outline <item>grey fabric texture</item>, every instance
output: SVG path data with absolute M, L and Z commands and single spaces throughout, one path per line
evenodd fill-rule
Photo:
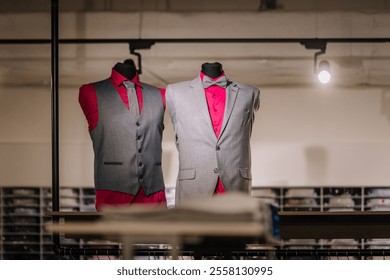
M 123 83 L 126 88 L 128 97 L 129 103 L 130 112 L 132 113 L 134 117 L 138 117 L 140 113 L 138 99 L 135 87 L 136 85 L 132 82 L 128 81 L 124 81 Z
M 254 87 L 229 81 L 226 88 L 226 103 L 220 136 L 217 138 L 213 129 L 203 86 L 198 76 L 195 80 L 168 85 L 166 93 L 167 107 L 174 129 L 177 149 L 179 153 L 179 170 L 176 185 L 176 203 L 181 203 L 187 199 L 209 196 L 213 195 L 219 176 L 224 186 L 227 191 L 237 191 L 249 193 L 251 188 L 251 156 L 250 139 L 256 112 L 260 105 L 260 90 Z
M 227 86 L 227 82 L 228 82 L 227 78 L 225 75 L 215 80 L 207 76 L 204 76 L 203 79 L 202 84 L 203 88 L 207 88 L 211 86 L 217 86 L 225 88 Z
M 136 195 L 142 185 L 147 196 L 165 189 L 161 164 L 162 152 L 162 140 L 164 109 L 160 92 L 156 87 L 142 83 L 143 109 L 139 117 L 134 117 L 123 102 L 109 78 L 93 84 L 96 90 L 99 117 L 97 126 L 90 133 L 93 144 L 95 158 L 94 162 L 95 188 L 99 190 L 111 190 Z

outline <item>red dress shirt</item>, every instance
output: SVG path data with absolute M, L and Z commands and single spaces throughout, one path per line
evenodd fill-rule
M 223 120 L 226 101 L 226 89 L 215 85 L 209 87 L 204 89 L 210 116 L 213 128 L 215 133 L 218 138 L 221 131 Z M 220 178 L 218 178 L 217 185 L 215 189 L 215 194 L 220 194 L 226 192 L 222 182 Z M 200 71 L 200 78 L 202 82 L 205 74 Z M 212 78 L 212 80 L 216 80 L 226 74 L 222 73 L 221 75 L 215 78 Z
M 117 205 L 122 204 L 127 205 L 135 203 L 157 203 L 166 204 L 165 191 L 161 191 L 148 196 L 144 192 L 144 191 L 141 187 L 139 191 L 135 196 L 125 193 L 106 190 L 96 190 L 96 201 L 95 206 L 97 211 L 100 211 L 103 205 Z M 81 85 L 79 92 L 79 102 L 82 109 L 87 120 L 89 132 L 97 126 L 98 120 L 98 106 L 95 89 L 92 84 Z M 122 83 L 128 79 L 113 69 L 112 70 L 110 79 L 125 105 L 129 108 L 129 104 L 126 87 Z M 142 112 L 143 104 L 142 91 L 142 87 L 140 83 L 138 73 L 131 81 L 136 84 L 136 89 L 140 112 Z M 165 89 L 160 89 L 164 109 L 166 104 L 165 95 Z

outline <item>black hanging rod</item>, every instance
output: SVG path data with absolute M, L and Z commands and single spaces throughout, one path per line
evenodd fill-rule
M 312 42 L 343 43 L 385 43 L 390 42 L 390 38 L 147 38 L 143 39 L 119 38 L 91 38 L 89 39 L 60 39 L 57 41 L 61 44 L 126 44 L 142 44 L 171 43 L 299 43 L 304 44 Z M 0 39 L 0 44 L 47 44 L 51 43 L 51 39 Z

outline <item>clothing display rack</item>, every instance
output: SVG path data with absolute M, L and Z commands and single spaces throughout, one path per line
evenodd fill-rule
M 130 54 L 137 56 L 139 72 L 142 73 L 142 65 L 141 54 L 136 50 L 149 49 L 155 44 L 168 43 L 282 43 L 298 43 L 304 45 L 315 43 L 386 43 L 390 42 L 390 38 L 179 38 L 175 39 L 163 38 L 154 39 L 152 38 L 145 39 L 137 38 L 99 39 L 59 39 L 59 0 L 51 0 L 51 39 L 0 39 L 0 44 L 13 44 L 17 45 L 42 44 L 51 44 L 51 134 L 52 168 L 52 209 L 53 213 L 59 212 L 59 95 L 58 91 L 59 87 L 59 44 L 129 44 Z M 333 256 L 340 257 L 355 257 L 390 256 L 390 250 L 362 249 L 345 250 L 339 249 L 300 250 L 282 249 L 271 249 L 269 250 L 254 250 L 236 251 L 232 252 L 232 256 L 237 257 L 283 257 L 306 256 L 316 258 Z M 61 257 L 66 256 L 111 255 L 121 255 L 121 248 L 116 249 L 90 248 L 72 248 L 61 245 L 59 233 L 53 233 L 53 248 L 56 254 Z M 167 256 L 168 250 L 164 249 L 152 250 L 136 249 L 135 254 L 142 256 Z M 312 226 L 308 220 L 304 221 L 302 219 L 292 227 Z M 384 221 L 388 221 L 388 215 L 384 215 L 375 219 L 375 223 L 383 224 Z M 181 256 L 193 256 L 193 251 L 180 251 Z M 60 215 L 52 215 L 53 223 L 59 223 L 61 218 Z M 289 223 L 284 223 L 282 214 L 281 230 L 281 234 L 288 231 L 283 231 L 283 226 Z M 356 227 L 362 220 L 355 219 L 354 222 Z M 290 225 L 295 222 L 291 215 L 290 218 Z M 388 238 L 390 238 L 390 231 L 386 230 L 389 234 Z M 294 215 L 295 219 L 300 218 Z M 295 229 L 290 228 L 290 232 Z

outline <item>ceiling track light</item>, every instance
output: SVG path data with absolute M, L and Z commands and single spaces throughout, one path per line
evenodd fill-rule
M 324 60 L 320 61 L 317 71 L 317 77 L 320 83 L 325 84 L 329 83 L 330 79 L 331 79 L 330 66 L 329 62 L 327 60 Z
M 330 66 L 329 62 L 326 60 L 322 60 L 317 67 L 317 64 L 318 56 L 324 54 L 326 51 L 326 43 L 328 42 L 321 40 L 315 41 L 307 41 L 301 42 L 305 47 L 307 49 L 314 49 L 319 50 L 314 55 L 314 74 L 318 76 L 317 77 L 320 82 L 320 83 L 325 84 L 329 83 L 330 79 L 331 79 Z

